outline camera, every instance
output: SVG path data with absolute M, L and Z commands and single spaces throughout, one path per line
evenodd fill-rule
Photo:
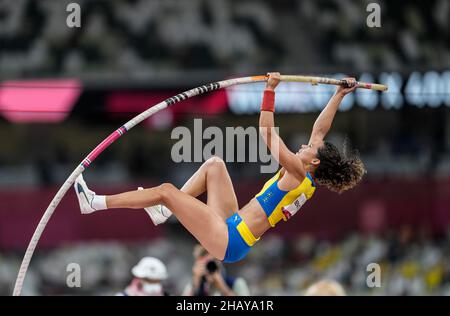
M 214 273 L 218 270 L 218 266 L 216 262 L 213 260 L 211 260 L 206 263 L 206 270 L 207 270 L 209 274 L 213 274 Z

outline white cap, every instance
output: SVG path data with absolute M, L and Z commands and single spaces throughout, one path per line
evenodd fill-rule
M 167 279 L 167 271 L 166 267 L 162 261 L 156 258 L 152 257 L 143 257 L 136 266 L 133 267 L 131 271 L 134 276 L 138 278 L 144 278 L 154 280 L 163 280 Z
M 341 284 L 340 284 L 334 280 L 330 280 L 326 279 L 317 282 L 313 284 L 306 290 L 305 295 L 306 296 L 346 296 L 346 292 L 345 291 Z

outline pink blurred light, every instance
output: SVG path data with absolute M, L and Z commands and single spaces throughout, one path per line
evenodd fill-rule
M 22 123 L 27 122 L 51 122 L 53 123 L 60 122 L 66 119 L 80 95 L 82 91 L 81 83 L 77 80 L 73 79 L 58 80 L 53 80 L 7 81 L 0 84 L 0 113 L 8 120 L 12 122 Z
M 179 93 L 180 91 L 176 90 L 172 91 L 132 92 L 126 91 L 120 91 L 111 93 L 108 97 L 106 103 L 107 110 L 111 113 L 128 116 L 139 113 L 160 102 Z M 169 107 L 170 111 L 175 115 L 189 113 L 205 114 L 209 115 L 222 113 L 226 111 L 228 107 L 228 99 L 224 89 L 212 92 L 205 95 L 200 95 L 186 100 Z

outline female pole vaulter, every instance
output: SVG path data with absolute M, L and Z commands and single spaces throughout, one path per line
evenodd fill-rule
M 231 180 L 223 160 L 217 157 L 209 158 L 193 175 L 180 190 L 170 183 L 164 183 L 156 187 L 138 190 L 112 195 L 99 195 L 89 189 L 80 174 L 74 185 L 82 213 L 87 214 L 102 210 L 118 208 L 140 209 L 145 208 L 155 225 L 162 223 L 173 213 L 181 223 L 203 246 L 211 255 L 227 263 L 239 261 L 245 257 L 251 248 L 269 228 L 273 227 L 282 220 L 287 220 L 296 213 L 313 194 L 319 185 L 340 193 L 352 188 L 359 183 L 365 172 L 364 166 L 356 152 L 350 152 L 345 146 L 342 152 L 324 139 L 330 128 L 337 110 L 345 95 L 356 90 L 356 82 L 354 78 L 346 78 L 347 86 L 338 86 L 336 91 L 315 122 L 309 142 L 294 153 L 288 149 L 274 129 L 275 89 L 280 81 L 280 73 L 269 73 L 261 107 L 259 124 L 262 137 L 274 157 L 282 167 L 244 207 L 239 208 Z M 195 198 L 207 191 L 207 204 Z

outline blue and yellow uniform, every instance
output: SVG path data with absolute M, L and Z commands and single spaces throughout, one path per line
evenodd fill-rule
M 255 197 L 260 204 L 267 216 L 269 223 L 273 227 L 282 219 L 285 221 L 295 214 L 306 201 L 311 198 L 316 188 L 313 179 L 308 172 L 305 178 L 294 190 L 286 191 L 279 189 L 278 184 L 281 174 L 281 170 L 266 182 L 262 189 Z M 246 224 L 236 212 L 227 220 L 229 240 L 224 260 L 224 262 L 235 262 L 240 260 L 245 256 L 257 240 L 251 232 Z

